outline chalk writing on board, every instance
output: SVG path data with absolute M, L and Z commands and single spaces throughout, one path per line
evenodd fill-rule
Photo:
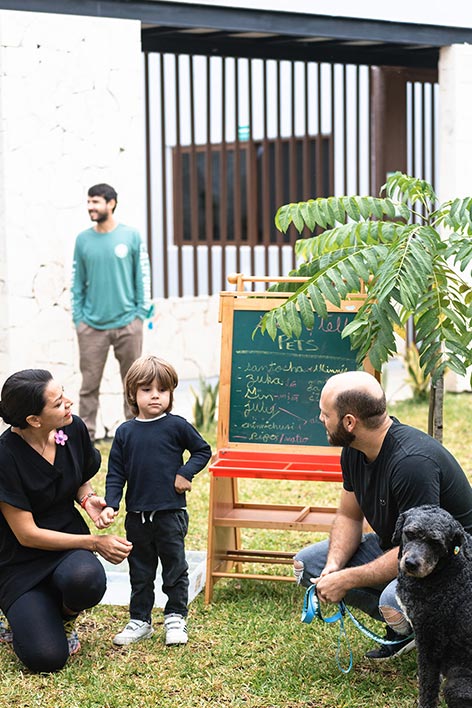
M 316 317 L 313 329 L 304 331 L 299 339 L 289 338 L 281 334 L 273 340 L 267 335 L 263 335 L 258 332 L 252 337 L 262 314 L 252 311 L 235 311 L 234 315 L 231 372 L 230 421 L 229 430 L 230 440 L 234 442 L 298 445 L 327 445 L 326 433 L 318 418 L 320 393 L 327 379 L 333 374 L 356 369 L 356 357 L 347 339 L 341 337 L 342 330 L 355 314 L 348 313 L 334 313 L 324 320 Z

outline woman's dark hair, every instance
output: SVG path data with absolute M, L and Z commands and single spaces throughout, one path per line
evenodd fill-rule
M 7 379 L 2 387 L 0 405 L 0 415 L 7 424 L 24 429 L 28 427 L 26 418 L 31 415 L 40 415 L 45 405 L 45 399 L 44 392 L 48 384 L 53 378 L 49 371 L 41 369 L 26 369 L 13 374 Z

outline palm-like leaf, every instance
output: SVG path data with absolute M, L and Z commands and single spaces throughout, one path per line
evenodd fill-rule
M 403 327 L 410 316 L 414 319 L 421 368 L 436 381 L 448 367 L 462 375 L 472 363 L 472 287 L 449 264 L 449 257 L 459 269 L 465 270 L 472 260 L 472 198 L 454 200 L 436 208 L 437 199 L 431 184 L 398 172 L 390 176 L 383 188 L 386 198 L 361 197 L 357 196 L 310 200 L 280 207 L 275 222 L 285 232 L 293 222 L 300 233 L 306 225 L 312 231 L 317 227 L 329 229 L 311 238 L 298 240 L 295 247 L 300 266 L 290 274 L 308 278 L 284 303 L 264 316 L 261 326 L 274 338 L 279 327 L 288 336 L 297 336 L 303 325 L 309 328 L 313 325 L 313 310 L 323 317 L 327 315 L 327 302 L 337 306 L 350 294 L 366 289 L 366 298 L 355 317 L 345 328 L 342 336 L 349 336 L 360 363 L 368 356 L 377 370 L 396 352 L 395 328 Z M 447 228 L 448 235 L 442 239 L 438 227 Z M 413 210 L 417 202 L 423 207 L 420 215 Z
M 312 199 L 305 202 L 291 203 L 280 207 L 276 213 L 275 226 L 285 233 L 293 222 L 300 234 L 305 226 L 312 232 L 318 226 L 324 229 L 343 224 L 349 220 L 357 222 L 373 218 L 381 220 L 386 216 L 390 219 L 408 219 L 410 212 L 404 203 L 400 202 L 395 203 L 391 198 L 355 197 L 335 197 Z

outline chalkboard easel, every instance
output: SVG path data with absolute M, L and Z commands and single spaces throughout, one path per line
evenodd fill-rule
M 242 563 L 272 563 L 291 564 L 293 554 L 276 551 L 249 551 L 241 548 L 241 528 L 256 528 L 328 531 L 334 519 L 336 508 L 278 504 L 243 504 L 238 501 L 238 479 L 249 478 L 284 479 L 341 482 L 340 449 L 329 446 L 324 428 L 319 419 L 319 395 L 326 381 L 332 374 L 357 369 L 356 358 L 348 340 L 341 337 L 342 329 L 356 314 L 364 296 L 357 295 L 335 307 L 327 303 L 328 319 L 316 317 L 312 330 L 304 329 L 300 338 L 287 338 L 281 333 L 273 340 L 257 328 L 263 314 L 287 300 L 287 293 L 246 291 L 244 285 L 255 281 L 274 282 L 273 278 L 249 278 L 239 275 L 230 279 L 238 285 L 236 291 L 221 292 L 219 318 L 222 325 L 217 452 L 210 466 L 210 502 L 206 585 L 205 600 L 211 601 L 214 584 L 221 577 L 293 580 L 289 576 L 242 573 Z M 364 368 L 374 373 L 365 361 Z M 278 278 L 286 283 L 295 280 Z

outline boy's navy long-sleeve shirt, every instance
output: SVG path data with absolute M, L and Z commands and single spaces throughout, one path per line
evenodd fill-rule
M 186 506 L 185 494 L 177 493 L 174 486 L 175 478 L 178 474 L 191 481 L 195 475 L 205 467 L 211 456 L 211 448 L 191 424 L 180 415 L 167 414 L 161 418 L 151 421 L 129 420 L 118 427 L 110 452 L 106 485 L 106 504 L 117 511 L 126 485 L 126 508 L 128 512 L 175 510 Z M 183 458 L 184 451 L 191 452 L 188 461 L 184 463 Z

